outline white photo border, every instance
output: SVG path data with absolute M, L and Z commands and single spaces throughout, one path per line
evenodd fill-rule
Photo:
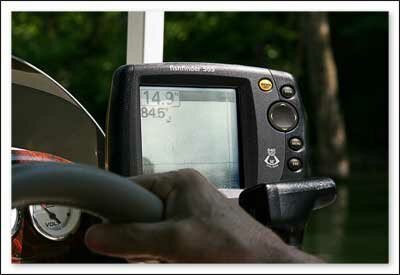
M 288 273 L 314 274 L 319 273 L 343 273 L 347 274 L 356 273 L 399 273 L 399 267 L 399 130 L 399 3 L 395 1 L 263 1 L 204 1 L 194 2 L 188 1 L 184 4 L 179 1 L 140 1 L 136 2 L 122 1 L 67 1 L 63 2 L 37 1 L 2 1 L 1 7 L 1 157 L 1 272 L 10 274 L 15 273 L 49 274 L 54 273 L 95 273 L 99 274 L 110 273 L 140 273 L 144 274 L 153 273 L 181 274 L 192 273 L 271 273 L 275 274 Z M 389 12 L 389 130 L 389 233 L 389 264 L 324 264 L 302 265 L 261 264 L 245 265 L 240 264 L 230 265 L 190 265 L 186 264 L 150 265 L 138 264 L 134 265 L 114 264 L 30 264 L 16 265 L 11 264 L 10 211 L 11 207 L 11 183 L 11 52 L 11 15 L 12 11 L 385 11 Z

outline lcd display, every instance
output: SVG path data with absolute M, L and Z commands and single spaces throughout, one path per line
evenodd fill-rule
M 189 168 L 194 168 L 205 176 L 218 188 L 240 188 L 239 179 L 238 133 L 236 93 L 235 89 L 221 88 L 158 87 L 154 86 L 141 86 L 140 90 L 143 172 L 147 174 Z

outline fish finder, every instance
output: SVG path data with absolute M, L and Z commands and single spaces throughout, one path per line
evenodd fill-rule
M 200 171 L 218 188 L 244 188 L 253 186 L 259 183 L 268 183 L 304 177 L 307 170 L 307 144 L 304 112 L 298 87 L 292 75 L 288 73 L 269 69 L 236 65 L 197 63 L 163 63 L 161 64 L 126 65 L 119 68 L 114 74 L 108 116 L 107 136 L 108 144 L 106 154 L 108 169 L 119 174 L 126 176 L 167 171 L 190 167 Z
M 298 86 L 292 75 L 285 72 L 263 68 L 235 65 L 200 63 L 162 63 L 158 64 L 124 65 L 114 73 L 108 111 L 107 124 L 106 169 L 124 176 L 131 176 L 161 172 L 186 168 L 194 168 L 200 172 L 221 191 L 233 190 L 240 205 L 250 214 L 260 222 L 269 226 L 291 245 L 300 246 L 306 222 L 312 209 L 321 208 L 333 202 L 335 195 L 335 183 L 329 178 L 315 178 L 307 179 L 307 143 L 305 114 Z

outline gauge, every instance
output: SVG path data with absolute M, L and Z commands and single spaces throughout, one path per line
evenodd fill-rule
M 79 209 L 63 206 L 46 204 L 40 204 L 38 205 L 33 205 L 29 206 L 29 212 L 34 226 L 37 231 L 42 235 L 47 238 L 51 240 L 58 241 L 63 240 L 76 231 L 79 225 L 81 213 Z
M 12 224 L 11 235 L 13 236 L 17 233 L 20 228 L 22 220 L 22 214 L 21 210 L 14 208 L 12 208 L 11 213 L 11 226 Z

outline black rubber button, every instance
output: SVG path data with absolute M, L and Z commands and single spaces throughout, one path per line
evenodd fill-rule
M 288 103 L 284 102 L 275 102 L 270 108 L 268 114 L 268 118 L 272 126 L 276 129 L 280 131 L 286 132 L 291 130 L 296 127 L 296 126 L 298 122 L 298 115 L 296 110 L 293 106 Z
M 303 143 L 301 139 L 297 137 L 294 137 L 289 140 L 289 146 L 291 149 L 296 151 L 302 148 L 303 147 Z
M 280 91 L 282 96 L 286 98 L 290 98 L 294 96 L 295 94 L 295 89 L 290 86 L 283 86 Z
M 289 169 L 293 171 L 297 171 L 301 169 L 302 167 L 302 161 L 300 159 L 296 158 L 291 158 L 290 160 L 289 158 L 288 165 Z

